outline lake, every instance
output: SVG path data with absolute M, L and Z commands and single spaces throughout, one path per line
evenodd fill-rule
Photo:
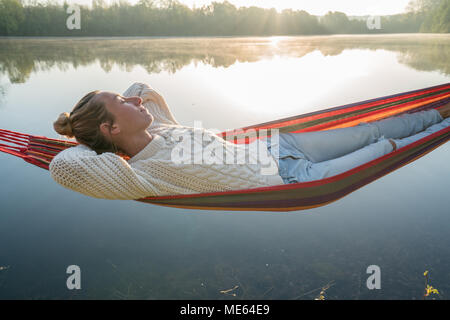
M 7 154 L 0 153 L 0 268 L 0 299 L 314 299 L 327 283 L 326 299 L 423 299 L 424 271 L 429 270 L 430 284 L 440 291 L 439 299 L 448 299 L 450 294 L 450 161 L 450 144 L 446 143 L 427 155 L 329 205 L 313 209 L 286 213 L 192 210 L 164 207 L 132 201 L 94 199 L 65 189 L 52 180 L 48 172 Z M 359 36 L 166 38 L 0 38 L 0 128 L 61 139 L 52 126 L 60 112 L 69 111 L 84 94 L 95 89 L 122 93 L 134 82 L 147 82 L 164 96 L 178 122 L 189 126 L 200 120 L 203 127 L 223 131 L 355 102 L 450 82 L 450 36 L 426 34 L 395 35 Z M 81 270 L 81 290 L 68 290 L 66 268 L 77 264 Z M 369 290 L 367 268 L 372 265 L 380 266 L 381 289 Z

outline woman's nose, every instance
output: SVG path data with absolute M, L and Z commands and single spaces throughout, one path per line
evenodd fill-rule
M 139 105 L 141 105 L 143 101 L 141 97 L 135 96 L 136 97 L 132 97 L 130 98 L 134 104 Z

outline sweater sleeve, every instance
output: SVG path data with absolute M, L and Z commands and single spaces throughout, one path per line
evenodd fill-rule
M 140 96 L 143 100 L 143 104 L 153 116 L 154 120 L 150 127 L 150 128 L 159 126 L 164 125 L 180 125 L 174 117 L 167 104 L 165 100 L 157 91 L 153 89 L 147 84 L 136 82 L 127 89 L 122 95 L 127 97 L 134 96 Z
M 80 144 L 80 145 L 66 149 L 56 155 L 50 163 L 49 170 L 53 179 L 58 183 L 64 187 L 91 197 L 106 199 L 114 199 L 129 200 L 142 198 L 156 195 L 157 191 L 155 187 L 140 175 L 139 171 L 132 168 L 126 161 L 116 154 L 108 152 L 99 155 L 88 147 Z

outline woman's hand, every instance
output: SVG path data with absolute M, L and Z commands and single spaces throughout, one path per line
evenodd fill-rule
M 396 151 L 397 147 L 396 143 L 391 139 L 389 139 L 389 141 L 393 147 L 393 151 Z
M 444 119 L 448 117 L 450 117 L 450 102 L 448 103 L 439 109 L 438 110 L 438 111 Z

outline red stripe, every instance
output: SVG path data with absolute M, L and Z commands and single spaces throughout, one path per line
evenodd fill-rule
M 14 141 L 14 142 L 18 141 L 16 142 L 26 142 L 24 143 L 28 142 L 28 139 L 26 138 L 19 138 L 14 136 L 10 136 L 2 134 L 0 136 L 0 140 L 9 139 Z
M 0 129 L 0 134 L 8 134 L 16 136 L 27 139 L 28 138 L 32 136 L 30 135 L 21 133 L 8 130 L 4 129 Z
M 17 141 L 8 139 L 6 138 L 0 138 L 1 142 L 2 141 L 13 143 L 18 145 L 25 146 L 28 144 L 26 143 Z
M 13 146 L 5 144 L 0 143 L 0 146 L 4 146 L 2 147 L 13 149 L 17 149 L 21 150 L 24 149 L 18 146 Z
M 4 129 L 0 129 L 0 134 L 5 132 L 11 134 L 11 135 L 15 135 L 22 138 L 27 139 L 31 138 L 34 139 L 39 139 L 50 142 L 51 143 L 52 141 L 60 144 L 61 143 L 65 143 L 73 145 L 78 145 L 78 143 L 77 142 L 65 140 L 48 138 L 49 137 L 34 135 L 26 134 L 18 132 L 8 130 Z
M 0 151 L 22 158 L 25 158 L 28 157 L 24 154 L 20 152 L 19 152 L 9 149 L 2 147 L 0 147 Z

